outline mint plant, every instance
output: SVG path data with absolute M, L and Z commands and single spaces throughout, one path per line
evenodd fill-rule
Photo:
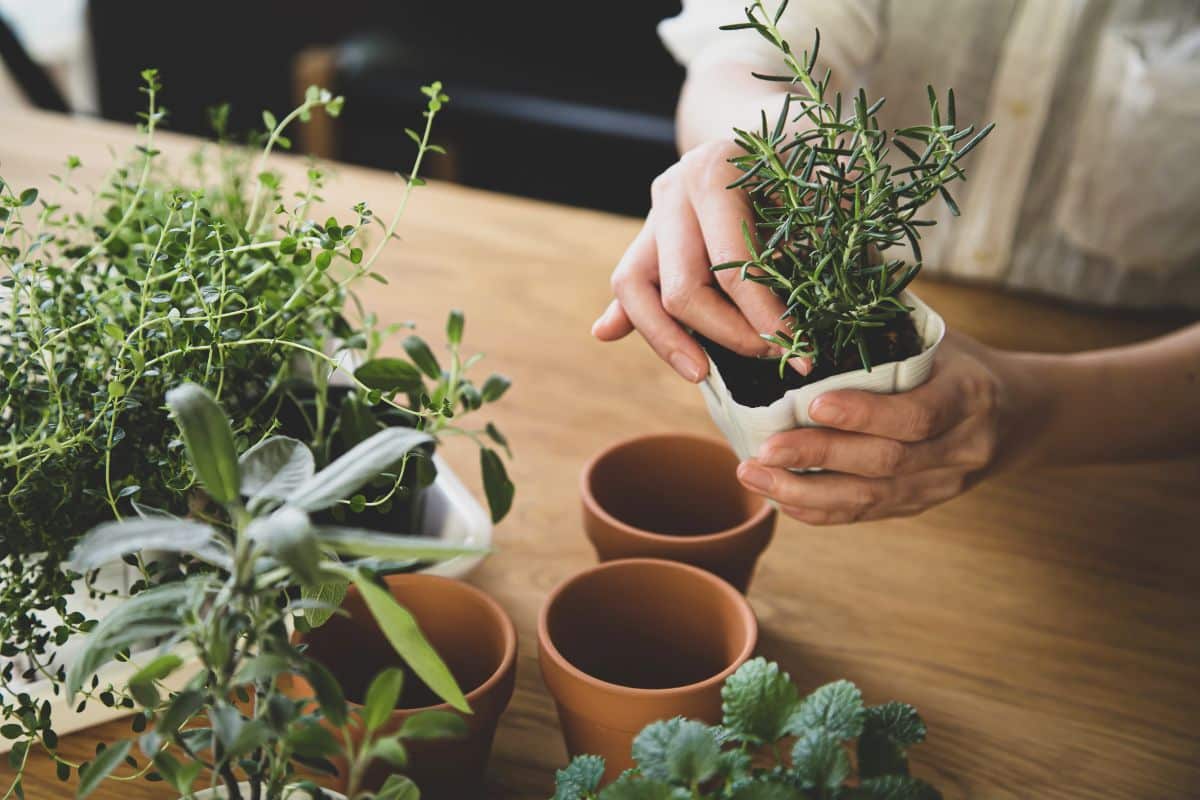
M 146 589 L 102 619 L 88 634 L 86 647 L 67 673 L 65 691 L 83 706 L 91 702 L 118 703 L 136 711 L 134 726 L 143 761 L 134 755 L 135 739 L 109 743 L 87 764 L 74 763 L 59 755 L 49 720 L 34 714 L 7 725 L 3 735 L 19 739 L 11 760 L 17 773 L 10 794 L 21 795 L 22 774 L 32 747 L 41 747 L 58 763 L 62 780 L 78 775 L 76 798 L 84 798 L 124 763 L 141 777 L 165 780 L 186 799 L 202 788 L 221 786 L 231 800 L 281 800 L 298 785 L 319 798 L 324 796 L 312 781 L 298 781 L 296 767 L 329 771 L 333 756 L 345 758 L 350 800 L 415 797 L 411 782 L 397 775 L 378 792 L 369 793 L 361 786 L 368 764 L 380 758 L 400 770 L 407 762 L 405 739 L 462 735 L 466 723 L 452 712 L 429 711 L 411 718 L 396 734 L 378 733 L 400 698 L 404 673 L 389 668 L 373 680 L 361 710 L 352 712 L 334 675 L 290 642 L 288 623 L 301 613 L 336 610 L 333 604 L 300 597 L 300 591 L 336 581 L 353 582 L 399 657 L 441 698 L 464 713 L 470 709 L 452 674 L 425 638 L 410 614 L 376 583 L 373 571 L 383 559 L 440 559 L 474 551 L 419 537 L 392 536 L 359 529 L 315 524 L 309 516 L 352 495 L 386 469 L 399 469 L 431 435 L 402 427 L 377 432 L 317 473 L 312 452 L 302 443 L 288 437 L 271 437 L 237 457 L 232 426 L 214 398 L 196 384 L 185 384 L 166 395 L 192 470 L 220 516 L 204 511 L 183 519 L 163 512 L 98 525 L 79 541 L 68 563 L 81 574 L 126 555 L 155 551 L 189 556 L 181 579 Z M 125 688 L 103 686 L 95 673 L 106 663 L 132 661 L 139 667 Z M 281 681 L 302 676 L 315 690 L 317 709 L 282 692 Z M 168 691 L 162 682 L 188 665 L 179 650 L 195 655 L 197 666 L 180 691 Z M 162 640 L 156 654 L 130 651 L 149 638 Z M 239 781 L 249 782 L 249 795 L 238 788 Z
M 914 336 L 908 336 L 909 353 L 895 343 L 910 310 L 899 297 L 923 267 L 919 230 L 935 222 L 916 215 L 939 196 L 955 216 L 960 212 L 946 186 L 966 177 L 959 163 L 989 134 L 994 125 L 958 127 L 954 92 L 950 89 L 943 104 L 932 87 L 928 87 L 930 122 L 887 132 L 877 120 L 885 100 L 869 101 L 861 88 L 851 99 L 830 91 L 831 73 L 816 74 L 820 37 L 818 31 L 811 49 L 797 55 L 777 27 L 788 3 L 784 0 L 773 15 L 757 0 L 745 9 L 746 20 L 721 29 L 755 31 L 779 51 L 787 74 L 755 76 L 787 85 L 788 92 L 777 118 L 769 124 L 765 112 L 758 130 L 735 129 L 736 142 L 745 153 L 730 160 L 745 174 L 729 186 L 747 192 L 753 206 L 757 224 L 744 229 L 750 259 L 715 265 L 714 270 L 739 269 L 742 278 L 765 285 L 787 305 L 778 330 L 763 337 L 780 348 L 780 377 L 791 357 L 812 357 L 816 376 L 870 367 L 881 359 L 899 360 L 920 352 Z M 888 251 L 905 243 L 911 248 L 912 258 L 890 257 Z M 888 156 L 904 164 L 894 167 Z
M 76 185 L 80 159 L 71 156 L 55 179 L 59 194 L 91 195 L 70 212 L 45 192 L 0 181 L 0 720 L 39 715 L 17 684 L 36 679 L 59 685 L 67 673 L 52 651 L 94 623 L 68 606 L 80 577 L 89 581 L 88 593 L 104 594 L 89 576 L 62 568 L 79 536 L 97 524 L 156 513 L 221 519 L 226 510 L 197 484 L 161 398 L 173 387 L 191 381 L 207 387 L 229 416 L 240 451 L 283 433 L 306 444 L 320 469 L 382 430 L 401 428 L 428 434 L 401 472 L 387 471 L 319 514 L 321 520 L 417 534 L 421 496 L 437 475 L 431 456 L 439 439 L 456 434 L 478 443 L 484 485 L 493 520 L 503 518 L 515 492 L 499 452 L 508 445 L 494 425 L 467 421 L 504 394 L 510 383 L 498 374 L 477 383 L 469 373 L 480 357 L 463 351 L 463 315 L 450 312 L 443 354 L 412 332 L 408 323 L 387 323 L 365 308 L 354 292 L 363 281 L 389 282 L 376 268 L 422 178 L 425 160 L 443 151 L 432 139 L 433 120 L 449 100 L 438 82 L 422 88 L 427 101 L 422 129 L 406 131 L 417 151 L 394 212 L 383 218 L 361 202 L 338 217 L 315 214 L 329 177 L 319 165 L 310 163 L 302 186 L 288 188 L 268 157 L 290 146 L 289 127 L 320 113 L 340 115 L 344 100 L 318 87 L 309 88 L 302 104 L 280 119 L 265 111 L 257 152 L 229 141 L 226 108 L 211 113 L 220 144 L 200 149 L 189 164 L 167 164 L 156 143 L 166 116 L 156 71 L 141 75 L 148 108 L 141 116 L 142 143 L 93 190 Z M 139 570 L 135 591 L 178 577 L 175 565 L 132 554 L 126 560 Z M 404 335 L 397 357 L 381 355 L 386 342 Z
M 601 790 L 604 762 L 599 756 L 581 755 L 557 773 L 557 790 L 553 800 L 934 800 L 941 795 L 925 782 L 908 774 L 907 749 L 925 739 L 926 726 L 913 707 L 896 701 L 868 708 L 854 684 L 844 681 L 831 682 L 802 698 L 789 676 L 775 664 L 758 657 L 741 666 L 722 686 L 723 722 L 719 727 L 681 718 L 651 723 L 634 738 L 632 754 L 637 764 Z

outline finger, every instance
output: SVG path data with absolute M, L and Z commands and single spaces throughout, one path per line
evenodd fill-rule
M 613 290 L 625 314 L 633 325 L 660 357 L 688 381 L 695 382 L 701 381 L 707 372 L 707 360 L 699 344 L 663 310 L 658 287 L 653 278 L 656 267 L 656 252 L 651 234 L 651 223 L 649 219 L 643 231 L 626 252 L 614 273 Z
M 666 183 L 657 183 L 654 201 L 655 226 L 662 304 L 671 315 L 708 338 L 742 355 L 759 356 L 768 353 L 768 344 L 758 334 L 743 314 L 715 284 L 700 225 L 685 188 L 676 179 Z
M 869 478 L 831 473 L 796 474 L 783 469 L 763 466 L 754 461 L 747 461 L 738 466 L 737 475 L 740 482 L 753 491 L 771 498 L 784 507 L 805 508 L 837 514 L 851 520 L 859 519 L 875 508 L 889 505 L 896 500 L 895 479 L 881 478 Z
M 602 341 L 613 341 L 623 338 L 634 330 L 634 326 L 618 300 L 614 298 L 609 304 L 601 315 L 593 324 L 591 331 L 592 335 Z
M 754 214 L 745 193 L 726 189 L 727 185 L 742 174 L 731 164 L 710 164 L 708 169 L 693 171 L 689 192 L 711 265 L 746 261 L 751 257 L 745 239 L 745 230 L 754 231 Z M 740 269 L 725 269 L 717 272 L 717 280 L 756 333 L 770 335 L 782 330 L 790 335 L 790 328 L 783 319 L 786 307 L 782 300 L 764 285 L 743 278 Z M 792 359 L 789 363 L 804 375 L 812 369 L 808 359 Z
M 823 428 L 804 428 L 782 432 L 771 437 L 759 450 L 757 461 L 765 466 L 789 469 L 816 468 L 866 477 L 886 477 L 911 474 L 943 465 L 948 458 L 947 447 L 952 443 L 944 437 L 925 442 L 909 443 L 887 438 Z
M 938 436 L 961 422 L 967 414 L 967 398 L 952 380 L 940 380 L 936 374 L 929 382 L 908 392 L 886 395 L 854 390 L 835 391 L 821 395 L 812 402 L 809 411 L 813 420 L 829 427 L 908 442 L 917 442 Z

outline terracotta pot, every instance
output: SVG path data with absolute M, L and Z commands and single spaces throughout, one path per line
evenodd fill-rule
M 726 582 L 694 566 L 657 559 L 630 559 L 603 563 L 567 580 L 552 592 L 541 611 L 538 628 L 539 660 L 546 685 L 556 702 L 567 749 L 572 756 L 591 752 L 606 759 L 606 782 L 632 766 L 631 742 L 649 722 L 681 716 L 716 724 L 722 720 L 720 689 L 724 680 L 752 655 L 757 639 L 757 621 L 746 599 Z
M 745 489 L 736 478 L 737 456 L 724 442 L 714 438 L 685 434 L 658 434 L 635 437 L 614 444 L 592 458 L 583 470 L 581 485 L 585 529 L 601 561 L 640 557 L 659 558 L 693 564 L 720 576 L 745 593 L 760 555 L 773 536 L 777 512 L 764 498 Z
M 395 599 L 413 614 L 426 637 L 448 665 L 465 694 L 473 713 L 465 716 L 469 733 L 462 739 L 406 742 L 411 764 L 402 772 L 416 783 L 424 800 L 450 800 L 482 796 L 483 780 L 498 720 L 509 703 L 515 685 L 517 638 L 512 620 L 493 599 L 469 584 L 447 578 L 420 574 L 387 575 L 385 581 Z M 327 666 L 341 684 L 350 703 L 362 703 L 371 680 L 386 667 L 405 667 L 407 674 L 399 706 L 381 731 L 395 732 L 408 717 L 431 708 L 451 710 L 406 668 L 378 627 L 357 590 L 352 587 L 341 607 L 349 616 L 335 615 L 324 625 L 296 639 L 308 645 L 307 655 Z M 377 789 L 393 770 L 379 763 L 367 774 L 366 785 Z M 297 679 L 288 693 L 312 695 L 311 687 Z M 340 774 L 345 774 L 344 764 L 338 764 Z

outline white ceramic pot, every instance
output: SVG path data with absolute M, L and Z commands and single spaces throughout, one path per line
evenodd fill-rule
M 832 390 L 855 389 L 887 394 L 908 391 L 924 383 L 930 375 L 935 354 L 945 334 L 946 326 L 941 316 L 912 293 L 905 291 L 899 299 L 913 309 L 910 315 L 923 346 L 922 352 L 902 361 L 876 365 L 869 372 L 864 369 L 832 376 L 812 384 L 790 391 L 768 406 L 752 407 L 741 405 L 734 400 L 715 363 L 709 360 L 709 374 L 700 387 L 712 418 L 742 460 L 755 456 L 762 444 L 774 434 L 799 427 L 812 427 L 816 425 L 809 415 L 809 407 L 816 397 Z
M 193 795 L 196 800 L 225 800 L 228 796 L 227 791 L 222 787 L 204 790 Z M 312 800 L 312 796 L 307 792 L 297 789 L 290 789 L 285 791 L 284 800 Z M 327 789 L 323 792 L 329 800 L 346 800 L 345 795 Z M 248 798 L 249 784 L 244 782 L 239 784 L 239 789 L 244 790 L 244 796 Z

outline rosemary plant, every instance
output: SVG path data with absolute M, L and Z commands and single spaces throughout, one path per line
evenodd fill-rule
M 412 326 L 383 323 L 359 303 L 353 289 L 362 279 L 388 283 L 375 264 L 396 232 L 427 158 L 444 151 L 430 139 L 435 118 L 448 100 L 439 82 L 422 88 L 427 100 L 422 130 L 407 130 L 417 152 L 395 211 L 384 219 L 359 202 L 344 220 L 314 218 L 328 176 L 316 163 L 308 166 L 305 185 L 288 191 L 270 161 L 272 151 L 289 148 L 288 129 L 317 113 L 340 114 L 344 100 L 314 86 L 301 105 L 280 119 L 265 111 L 258 153 L 227 140 L 227 108 L 212 111 L 220 146 L 199 150 L 188 165 L 168 165 L 155 142 L 166 115 L 156 71 L 141 74 L 148 108 L 141 116 L 142 143 L 91 193 L 74 185 L 80 159 L 71 156 L 56 180 L 61 191 L 83 195 L 82 210 L 70 210 L 37 190 L 0 182 L 0 720 L 22 720 L 42 713 L 18 683 L 41 678 L 60 685 L 67 672 L 50 651 L 95 624 L 67 605 L 82 576 L 61 566 L 82 532 L 105 521 L 161 512 L 231 523 L 196 482 L 162 402 L 166 390 L 189 381 L 208 388 L 231 417 L 239 449 L 247 449 L 280 432 L 309 445 L 318 469 L 382 429 L 402 426 L 430 435 L 400 470 L 389 469 L 322 513 L 321 521 L 414 532 L 412 509 L 436 474 L 430 456 L 441 435 L 460 434 L 479 443 L 484 484 L 494 520 L 502 518 L 512 503 L 513 487 L 497 451 L 508 446 L 495 426 L 463 427 L 464 415 L 500 398 L 509 381 L 495 374 L 476 387 L 468 374 L 479 358 L 462 353 L 463 315 L 451 312 L 442 362 L 426 342 L 407 332 L 401 358 L 379 356 L 386 340 Z M 132 593 L 181 576 L 179 566 L 125 557 L 141 573 Z M 88 573 L 89 593 L 103 594 Z
M 877 117 L 885 99 L 870 102 L 862 89 L 847 103 L 840 92 L 830 94 L 830 71 L 819 78 L 815 72 L 821 38 L 817 31 L 812 48 L 797 56 L 777 26 L 788 2 L 784 0 L 772 16 L 758 0 L 745 9 L 746 21 L 724 26 L 723 30 L 754 30 L 779 51 L 788 74 L 755 76 L 787 84 L 788 90 L 777 119 L 770 125 L 764 111 L 759 130 L 735 129 L 736 142 L 745 153 L 730 160 L 744 173 L 730 188 L 746 190 L 753 204 L 757 229 L 743 228 L 750 259 L 716 265 L 713 269 L 740 269 L 742 278 L 766 285 L 787 304 L 779 330 L 764 337 L 781 349 L 780 375 L 791 357 L 812 357 L 817 367 L 845 371 L 844 352 L 854 353 L 859 363 L 849 368 L 871 368 L 870 336 L 910 311 L 899 296 L 921 270 L 920 228 L 935 221 L 916 218 L 921 209 L 940 196 L 955 216 L 960 213 L 946 185 L 966 177 L 959 163 L 993 129 L 991 123 L 976 133 L 973 126 L 958 127 L 953 89 L 947 93 L 944 108 L 933 88 L 929 86 L 930 123 L 886 132 Z M 887 258 L 889 250 L 907 242 L 913 259 Z M 887 160 L 893 146 L 907 161 L 897 168 Z

